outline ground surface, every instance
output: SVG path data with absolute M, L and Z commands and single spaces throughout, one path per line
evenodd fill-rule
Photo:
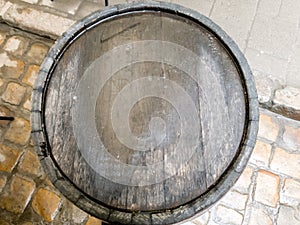
M 46 224 L 101 224 L 101 222 L 80 210 L 64 198 L 51 184 L 41 167 L 30 138 L 30 99 L 33 83 L 45 54 L 53 43 L 55 38 L 68 28 L 73 22 L 98 8 L 103 8 L 103 1 L 94 0 L 86 1 L 75 0 L 50 2 L 46 0 L 34 0 L 12 1 L 0 0 L 0 17 L 11 26 L 0 25 L 0 114 L 16 117 L 12 122 L 0 122 L 0 225 L 13 224 L 17 225 Z M 225 1 L 221 0 L 181 1 L 176 2 L 195 9 L 210 17 L 228 32 L 238 44 L 248 59 L 256 78 L 260 102 L 262 106 L 299 120 L 300 98 L 299 86 L 300 76 L 299 60 L 300 54 L 299 1 L 282 0 Z M 255 149 L 246 169 L 240 179 L 228 194 L 206 213 L 184 224 L 218 225 L 256 225 L 260 224 L 295 225 L 300 224 L 300 122 L 261 109 L 259 135 Z M 52 40 L 17 29 L 12 29 L 11 25 L 31 32 L 50 36 Z M 126 1 L 110 1 L 111 4 Z

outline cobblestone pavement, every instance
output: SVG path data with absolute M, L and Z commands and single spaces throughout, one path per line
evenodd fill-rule
M 263 107 L 295 119 L 300 120 L 300 66 L 299 62 L 300 54 L 300 0 L 196 0 L 165 0 L 165 1 L 179 4 L 194 9 L 207 16 L 219 25 L 236 41 L 240 48 L 245 54 L 254 73 L 257 85 L 260 103 Z M 92 12 L 104 8 L 104 0 L 15 0 L 0 0 L 0 18 L 8 23 L 26 30 L 51 37 L 55 39 L 59 36 L 76 21 L 82 18 Z M 131 2 L 133 0 L 109 0 L 109 5 Z
M 47 0 L 16 0 L 12 1 L 0 0 L 0 15 L 2 19 L 14 26 L 32 31 L 28 33 L 0 23 L 0 115 L 15 116 L 15 121 L 0 121 L 0 225 L 21 225 L 44 224 L 62 225 L 84 224 L 91 225 L 102 224 L 99 220 L 90 216 L 76 207 L 62 196 L 48 180 L 41 166 L 30 139 L 30 98 L 33 83 L 39 69 L 40 64 L 54 39 L 70 26 L 75 21 L 95 9 L 103 7 L 103 1 L 97 0 L 83 1 L 79 0 L 51 2 Z M 247 225 L 296 225 L 300 224 L 300 122 L 261 109 L 259 137 L 248 166 L 239 180 L 229 193 L 206 213 L 184 224 L 186 225 Z M 300 110 L 300 93 L 297 86 L 286 82 L 290 73 L 299 74 L 300 68 L 296 62 L 300 56 L 299 8 L 298 1 L 281 0 L 239 1 L 247 13 L 240 18 L 240 12 L 234 10 L 237 1 L 219 1 L 201 0 L 201 5 L 193 1 L 178 1 L 177 2 L 196 9 L 208 16 L 221 25 L 238 43 L 247 56 L 256 76 L 260 101 L 263 107 L 270 107 L 280 113 L 294 113 L 288 116 L 298 118 L 297 110 Z M 273 26 L 282 28 L 288 34 L 272 35 Z M 232 18 L 241 20 L 241 24 L 237 23 L 232 27 Z M 45 38 L 31 33 L 40 33 L 53 39 Z M 268 30 L 261 27 L 263 23 L 267 23 Z M 111 4 L 125 1 L 110 0 Z M 273 15 L 276 20 L 268 20 Z M 285 18 L 280 16 L 285 12 Z M 222 10 L 227 12 L 226 17 Z M 283 76 L 285 81 L 280 80 Z
M 16 118 L 13 122 L 5 121 L 0 121 L 0 225 L 17 224 L 23 225 L 40 224 L 75 224 L 98 225 L 102 222 L 85 213 L 76 207 L 68 201 L 55 189 L 47 178 L 41 166 L 32 144 L 30 137 L 30 100 L 33 83 L 36 77 L 41 63 L 46 53 L 54 41 L 47 39 L 11 28 L 6 25 L 0 24 L 0 116 L 12 116 Z
M 300 225 L 300 126 L 300 122 L 286 118 L 263 109 L 261 108 L 258 140 L 247 167 L 238 181 L 232 189 L 218 203 L 202 216 L 199 217 L 190 222 L 184 223 L 186 225 L 204 225 L 226 224 L 235 225 Z
M 48 49 L 52 45 L 53 41 L 1 25 L 0 30 L 0 115 L 14 116 L 15 120 L 11 122 L 4 121 L 0 123 L 0 208 L 0 225 L 19 224 L 23 225 L 38 224 L 100 224 L 99 220 L 89 216 L 66 200 L 51 184 L 42 169 L 30 139 L 29 115 L 30 105 L 30 97 L 32 86 L 42 60 Z M 296 225 L 300 223 L 300 122 L 271 113 L 265 110 L 261 110 L 259 137 L 253 154 L 247 168 L 238 182 L 226 196 L 215 206 L 206 213 L 185 225 L 220 224 L 248 224 L 255 225 L 259 224 Z

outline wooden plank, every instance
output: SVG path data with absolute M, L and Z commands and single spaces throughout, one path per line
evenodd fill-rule
M 49 143 L 43 145 L 54 158 L 44 155 L 46 168 L 56 167 L 50 173 L 54 183 L 68 197 L 68 191 L 77 190 L 70 197 L 71 201 L 94 215 L 117 224 L 123 222 L 127 224 L 167 224 L 180 221 L 209 206 L 223 195 L 241 172 L 246 158 L 248 158 L 254 141 L 258 117 L 251 73 L 247 65 L 241 69 L 239 63 L 244 60 L 234 45 L 229 47 L 222 44 L 220 38 L 228 45 L 232 41 L 207 19 L 185 9 L 178 7 L 175 14 L 164 13 L 163 10 L 173 10 L 167 3 L 149 3 L 154 11 L 123 15 L 94 26 L 106 13 L 118 13 L 133 10 L 133 8 L 112 8 L 102 14 L 96 14 L 79 23 L 56 45 L 60 48 L 66 45 L 68 40 L 74 41 L 60 58 L 56 58 L 58 49 L 54 49 L 48 56 L 49 62 L 55 63 L 55 70 L 45 78 L 45 71 L 52 67 L 48 63 L 33 95 L 35 112 L 32 116 L 34 127 L 40 135 L 34 135 L 36 148 L 41 152 L 41 143 L 46 135 Z M 73 40 L 77 29 L 84 25 L 88 30 L 83 31 L 79 37 Z M 40 123 L 42 117 L 37 113 L 45 107 L 45 124 Z M 186 18 L 192 15 L 202 23 L 198 24 Z M 220 34 L 218 39 L 206 26 Z M 140 10 L 147 6 L 137 4 L 135 9 Z M 252 125 L 247 130 L 248 118 Z M 251 108 L 250 120 L 248 116 L 248 108 Z M 43 89 L 47 89 L 46 96 L 43 96 Z M 155 7 L 163 7 L 161 12 Z M 185 14 L 185 18 L 180 16 L 180 12 Z M 246 156 L 240 156 L 241 150 Z M 231 51 L 238 55 L 232 56 Z M 44 81 L 49 81 L 47 87 Z

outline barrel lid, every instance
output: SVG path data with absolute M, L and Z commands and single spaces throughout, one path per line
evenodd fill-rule
M 73 203 L 87 212 L 103 220 L 117 224 L 170 224 L 182 221 L 202 212 L 222 197 L 233 185 L 245 167 L 255 144 L 258 127 L 258 102 L 253 76 L 245 58 L 231 38 L 208 18 L 196 12 L 174 4 L 148 1 L 115 6 L 94 13 L 73 25 L 55 44 L 46 56 L 33 89 L 31 121 L 33 139 L 46 173 L 55 186 Z

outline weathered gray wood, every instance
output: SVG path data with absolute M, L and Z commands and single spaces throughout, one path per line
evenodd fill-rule
M 258 115 L 255 89 L 251 73 L 242 55 L 227 35 L 208 19 L 180 7 L 175 10 L 202 22 L 204 26 L 181 16 L 157 11 L 157 3 L 146 3 L 109 9 L 101 14 L 95 14 L 76 25 L 61 39 L 49 54 L 35 87 L 32 120 L 36 146 L 41 152 L 40 141 L 44 140 L 55 164 L 51 164 L 47 158 L 46 168 L 54 167 L 55 173 L 50 172 L 52 181 L 66 196 L 75 187 L 75 194 L 68 196 L 75 204 L 96 216 L 114 223 L 137 224 L 168 224 L 181 221 L 206 208 L 218 199 L 229 189 L 243 169 L 251 153 L 256 136 Z M 135 9 L 140 10 L 156 6 L 150 11 L 120 16 L 94 26 L 94 22 L 100 21 L 109 14 Z M 84 23 L 87 29 L 75 39 L 73 33 L 80 29 Z M 173 5 L 160 3 L 161 10 L 172 10 Z M 74 39 L 71 45 L 65 48 L 65 44 Z M 44 72 L 48 72 L 47 85 Z M 63 55 L 57 52 L 64 50 Z M 41 129 L 45 136 L 41 137 Z M 42 112 L 45 124 L 41 118 Z M 60 179 L 65 176 L 69 179 Z
M 54 156 L 64 173 L 81 189 L 102 202 L 117 208 L 140 211 L 159 210 L 176 207 L 190 201 L 203 193 L 218 180 L 235 155 L 243 133 L 245 112 L 245 106 L 243 90 L 239 80 L 239 75 L 235 66 L 220 43 L 206 31 L 202 29 L 196 31 L 197 25 L 188 23 L 184 20 L 177 20 L 166 14 L 154 16 L 150 14 L 117 20 L 93 29 L 70 47 L 58 64 L 50 83 L 46 103 L 46 125 L 50 142 Z M 93 134 L 95 138 L 99 135 L 107 151 L 115 158 L 124 163 L 136 166 L 145 166 L 160 162 L 171 154 L 181 131 L 181 119 L 172 103 L 155 96 L 142 99 L 132 108 L 132 113 L 128 119 L 133 135 L 138 136 L 149 135 L 149 123 L 152 117 L 158 117 L 165 121 L 167 133 L 166 141 L 153 150 L 137 151 L 126 146 L 116 136 L 111 120 L 111 113 L 114 102 L 120 92 L 127 85 L 141 78 L 150 76 L 154 79 L 161 77 L 175 82 L 185 90 L 193 101 L 200 117 L 198 147 L 190 160 L 179 170 L 171 177 L 153 185 L 139 187 L 114 184 L 102 177 L 87 164 L 77 148 L 72 126 L 72 108 L 78 97 L 88 101 L 90 96 L 76 96 L 76 88 L 86 67 L 108 50 L 131 41 L 152 40 L 162 40 L 179 44 L 198 54 L 201 61 L 195 68 L 199 71 L 196 78 L 173 66 L 159 62 L 143 62 L 131 64 L 113 74 L 105 84 L 98 97 L 94 114 L 95 118 L 80 118 L 80 120 L 95 120 L 98 133 Z M 180 155 L 175 157 L 183 157 L 189 149 L 180 149 Z M 139 90 L 132 90 L 128 98 L 134 97 Z M 127 175 L 129 180 L 133 176 L 144 176 L 140 173 Z M 102 75 L 100 70 L 96 76 Z M 214 111 L 219 107 L 221 111 Z

